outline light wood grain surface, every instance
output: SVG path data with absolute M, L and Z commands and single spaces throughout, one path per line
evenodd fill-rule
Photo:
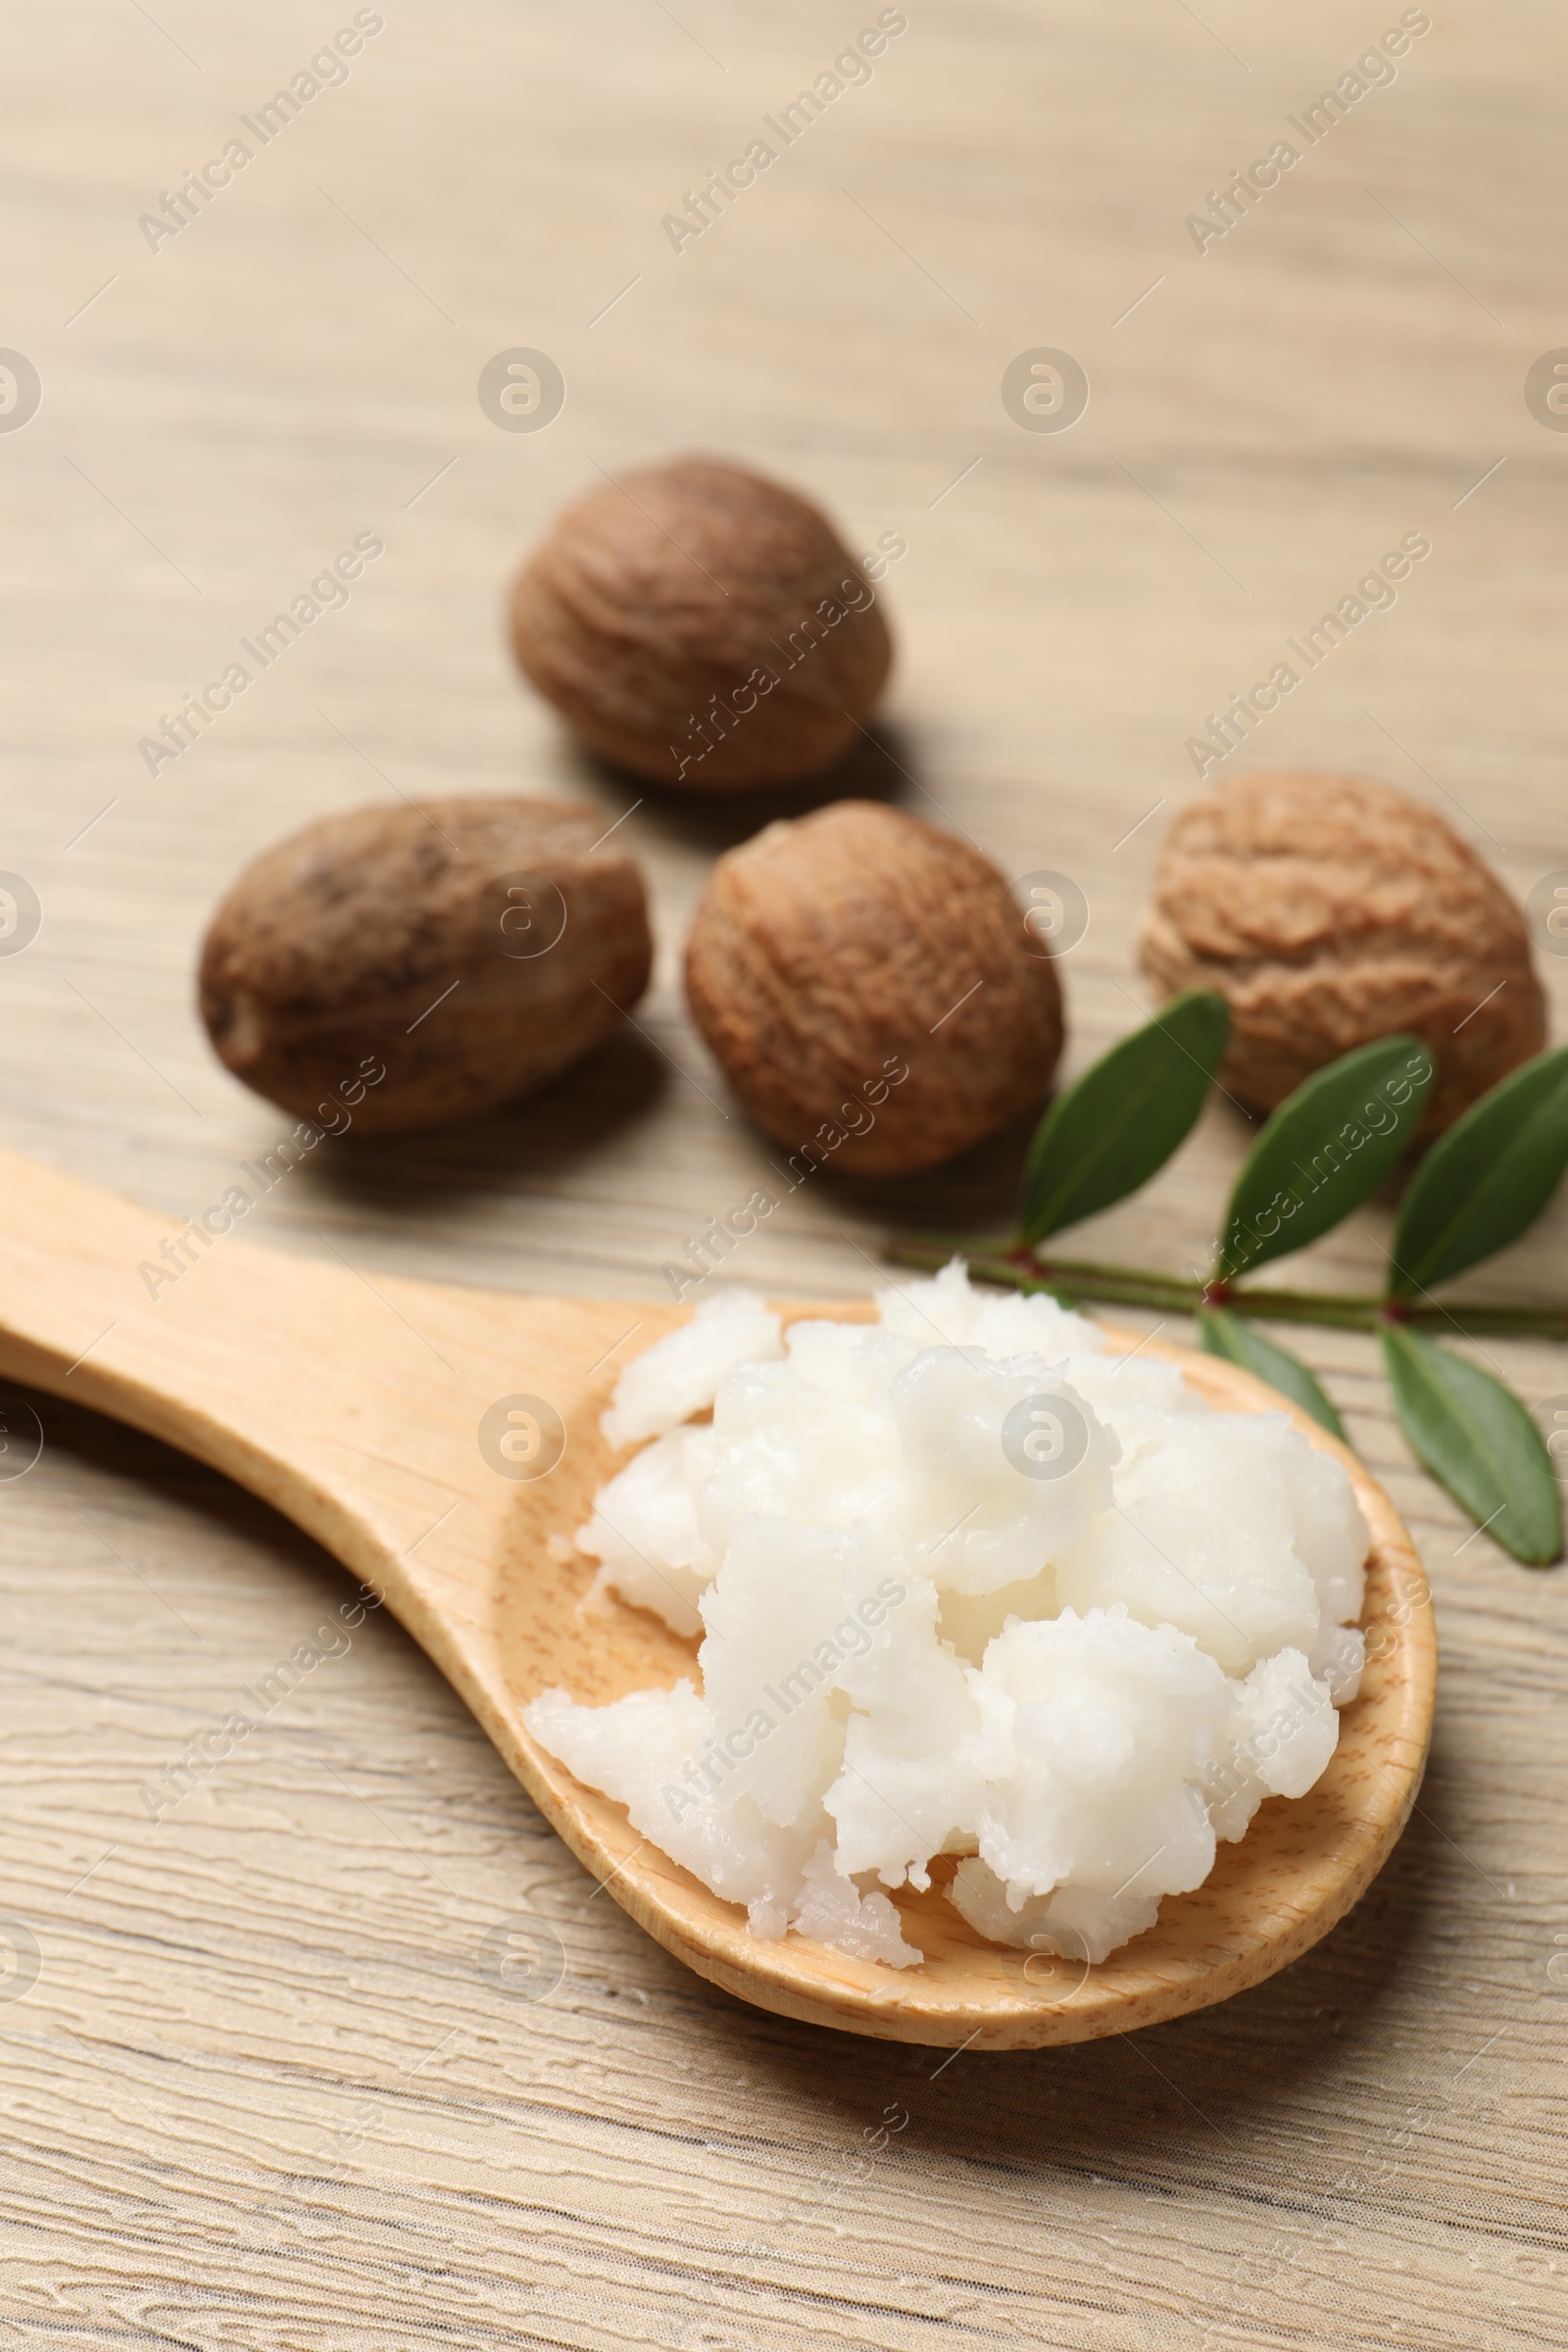
M 354 10 L 75 0 L 4 16 L 6 295 L 0 339 L 40 372 L 39 414 L 0 441 L 8 699 L 3 855 L 42 902 L 38 938 L 0 964 L 0 1127 L 8 1144 L 179 1217 L 208 1205 L 287 1125 L 217 1068 L 190 1005 L 193 955 L 208 909 L 245 857 L 312 814 L 401 792 L 569 790 L 619 817 L 638 793 L 579 760 L 511 672 L 499 622 L 506 570 L 566 494 L 671 448 L 713 447 L 803 483 L 861 546 L 906 537 L 885 587 L 901 654 L 883 731 L 846 779 L 963 828 L 1011 872 L 1065 870 L 1089 896 L 1089 935 L 1064 965 L 1074 1068 L 1141 1014 L 1129 936 L 1168 814 L 1195 785 L 1183 742 L 1409 530 L 1434 553 L 1258 732 L 1256 763 L 1357 766 L 1431 801 L 1525 894 L 1568 859 L 1561 779 L 1564 438 L 1526 409 L 1526 370 L 1568 340 L 1563 24 L 1545 5 L 1453 6 L 1238 227 L 1200 256 L 1183 221 L 1401 15 L 1335 2 L 1285 18 L 1250 0 L 908 7 L 909 28 L 726 217 L 676 256 L 660 222 L 877 13 L 705 0 L 387 5 L 384 31 L 176 237 L 151 252 L 136 222 L 299 71 Z M 8 2342 L 124 2346 L 890 2346 L 1537 2348 L 1568 2334 L 1560 2089 L 1568 2002 L 1564 1578 L 1514 1567 L 1415 1471 L 1391 1424 L 1369 1343 L 1326 1334 L 1303 1344 L 1424 1548 L 1445 1658 L 1432 1768 L 1407 1837 L 1358 1911 L 1285 1976 L 1204 2016 L 1079 2049 L 939 2059 L 762 2018 L 698 1982 L 593 1890 L 426 1659 L 378 1612 L 270 1714 L 255 1741 L 155 1823 L 137 1791 L 338 1608 L 342 1571 L 220 1478 L 83 1411 L 45 1401 L 37 1466 L 0 1487 L 7 1627 L 3 1908 L 38 1951 L 0 2012 L 7 2120 L 0 2309 Z M 709 858 L 759 818 L 646 795 L 622 830 L 650 874 L 662 955 L 640 1027 L 537 1102 L 463 1134 L 319 1153 L 270 1195 L 252 1231 L 365 1271 L 649 1299 L 686 1233 L 750 1193 L 763 1154 L 683 1016 L 674 958 Z M 1016 1137 L 913 1187 L 804 1189 L 760 1231 L 736 1271 L 779 1294 L 853 1296 L 889 1221 L 978 1224 L 1006 1210 Z M 135 747 L 363 530 L 387 553 L 178 762 L 150 777 Z M 1152 1193 L 1073 1240 L 1178 1268 L 1201 1252 L 1243 1134 L 1216 1108 Z M 1024 434 L 1000 402 L 1004 368 L 1035 346 L 1073 352 L 1094 391 L 1071 432 Z M 553 355 L 569 392 L 547 432 L 502 433 L 477 404 L 482 366 L 519 345 Z M 1522 1299 L 1568 1289 L 1568 1207 L 1476 1284 Z M 1375 1282 L 1389 1216 L 1381 1203 L 1292 1270 L 1335 1288 Z M 1532 1400 L 1568 1391 L 1562 1350 L 1487 1343 Z M 1546 960 L 1558 1038 L 1568 1031 L 1568 966 Z M 416 1389 L 421 1350 L 391 1326 L 387 1348 Z M 517 1974 L 556 1936 L 564 1973 Z

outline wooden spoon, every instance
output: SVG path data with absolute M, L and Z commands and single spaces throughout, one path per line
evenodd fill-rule
M 523 1730 L 523 1706 L 555 1684 L 593 1703 L 694 1673 L 694 1651 L 649 1614 L 589 1593 L 595 1571 L 569 1545 L 613 1459 L 597 1424 L 620 1368 L 687 1315 L 681 1307 L 470 1291 L 357 1271 L 329 1241 L 323 1259 L 304 1261 L 164 1218 L 9 1152 L 0 1152 L 0 1373 L 124 1420 L 225 1473 L 293 1519 L 380 1593 L 456 1688 L 518 1779 L 586 1868 L 651 1936 L 703 1976 L 762 2008 L 820 2025 L 930 2045 L 1020 2048 L 1105 2035 L 1192 2011 L 1257 1983 L 1307 1950 L 1358 1898 L 1388 1855 L 1415 1799 L 1429 1740 L 1437 1658 L 1426 1578 L 1391 1502 L 1351 1455 L 1298 1412 L 1302 1434 L 1346 1462 L 1372 1534 L 1365 1616 L 1371 1659 L 1327 1774 L 1304 1800 L 1269 1800 L 1199 1891 L 1164 1901 L 1156 1926 L 1097 1967 L 989 1945 L 933 1890 L 897 1896 L 906 1936 L 927 1954 L 919 1969 L 858 1962 L 802 1937 L 753 1939 L 741 1910 L 714 1897 L 629 1827 L 622 1808 L 580 1785 Z M 1281 1410 L 1282 1398 L 1223 1360 L 1145 1340 L 1217 1408 Z M 788 1310 L 865 1319 L 869 1304 Z

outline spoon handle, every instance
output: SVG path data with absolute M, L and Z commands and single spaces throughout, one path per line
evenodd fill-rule
M 160 1214 L 10 1152 L 0 1152 L 0 1374 L 109 1414 L 194 1455 L 265 1497 L 358 1567 L 368 1534 L 400 1549 L 450 1494 L 420 1463 L 413 1393 L 419 1384 L 452 1410 L 455 1374 L 438 1340 L 423 1347 L 392 1294 L 407 1287 L 381 1275 L 371 1284 L 331 1253 L 315 1262 L 262 1250 L 239 1238 L 248 1198 L 261 1195 L 265 1171 L 239 1174 L 224 1202 L 190 1220 Z

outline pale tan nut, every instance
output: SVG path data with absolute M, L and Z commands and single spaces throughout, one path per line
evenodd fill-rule
M 1487 866 L 1438 814 L 1391 788 L 1353 777 L 1305 772 L 1245 776 L 1191 803 L 1172 824 L 1140 931 L 1139 954 L 1145 976 L 1165 996 L 1190 988 L 1217 989 L 1231 1002 L 1233 1031 L 1218 1081 L 1246 1105 L 1267 1111 L 1315 1071 L 1353 1048 L 1402 1030 L 1417 1033 L 1431 1052 L 1437 1070 L 1421 1132 L 1433 1135 L 1545 1042 L 1544 1004 L 1520 908 Z
M 790 1151 L 861 1176 L 904 1174 L 942 1163 L 1042 1100 L 1063 1043 L 1060 993 L 1054 965 L 1029 937 L 1003 874 L 964 841 L 885 806 L 852 800 L 771 826 L 716 861 L 696 915 L 686 951 L 687 996 L 704 1037 L 758 1125 Z
M 251 1088 L 303 1118 L 337 1128 L 336 1102 L 359 1134 L 393 1134 L 480 1114 L 542 1085 L 606 1038 L 648 985 L 652 951 L 641 873 L 615 841 L 594 848 L 606 828 L 602 813 L 578 804 L 520 799 L 466 798 L 415 806 L 372 806 L 316 822 L 266 852 L 243 871 L 215 914 L 199 959 L 200 1010 L 220 1058 Z
M 591 750 L 640 778 L 702 792 L 790 783 L 816 776 L 856 743 L 892 665 L 891 643 L 875 588 L 820 512 L 797 493 L 734 466 L 693 455 L 607 482 L 560 515 L 515 581 L 510 616 L 520 667 Z

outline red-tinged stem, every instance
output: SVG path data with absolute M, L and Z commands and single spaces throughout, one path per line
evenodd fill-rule
M 1194 1315 L 1205 1305 L 1249 1317 L 1372 1332 L 1391 1324 L 1418 1328 L 1434 1336 L 1512 1336 L 1568 1341 L 1568 1305 L 1521 1306 L 1490 1301 L 1385 1300 L 1371 1296 L 1277 1290 L 1220 1282 L 1204 1284 L 1145 1270 L 1068 1259 L 1054 1259 L 994 1243 L 911 1239 L 892 1244 L 886 1253 L 893 1262 L 935 1271 L 956 1253 L 966 1258 L 972 1277 L 1025 1293 L 1045 1292 L 1064 1298 Z

